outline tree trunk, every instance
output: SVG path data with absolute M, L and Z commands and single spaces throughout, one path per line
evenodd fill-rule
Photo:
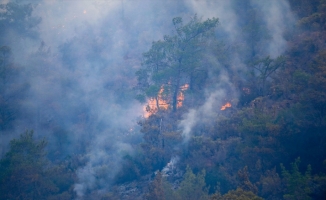
M 158 112 L 160 110 L 159 105 L 159 100 L 157 96 L 155 97 L 157 109 Z
M 177 80 L 176 83 L 173 95 L 172 104 L 173 112 L 176 112 L 177 108 L 177 104 L 178 96 L 180 85 L 180 70 L 178 70 Z
M 173 112 L 176 112 L 177 108 L 177 104 L 178 90 L 179 86 L 178 88 L 178 84 L 177 83 L 173 96 L 173 101 L 172 105 L 173 109 Z

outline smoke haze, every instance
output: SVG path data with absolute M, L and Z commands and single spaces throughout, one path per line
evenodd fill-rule
M 241 27 L 242 20 L 234 6 L 238 1 L 234 0 L 200 1 L 195 0 L 179 1 L 125 0 L 117 1 L 90 0 L 72 1 L 47 0 L 29 1 L 19 1 L 21 6 L 31 3 L 32 12 L 27 16 L 15 16 L 29 23 L 29 27 L 21 27 L 18 20 L 10 22 L 8 26 L 1 28 L 0 46 L 8 45 L 11 49 L 15 68 L 19 69 L 20 73 L 15 74 L 5 92 L 7 98 L 20 96 L 22 101 L 18 102 L 19 117 L 15 117 L 13 129 L 1 131 L 0 155 L 4 154 L 10 140 L 25 130 L 34 130 L 37 136 L 49 138 L 49 148 L 55 149 L 60 147 L 59 158 L 75 153 L 85 152 L 87 163 L 77 171 L 78 179 L 74 189 L 81 199 L 85 192 L 99 187 L 105 190 L 109 185 L 120 167 L 122 156 L 127 153 L 132 154 L 134 144 L 140 141 L 141 136 L 138 131 L 136 122 L 143 114 L 143 106 L 134 99 L 132 88 L 136 83 L 135 72 L 140 67 L 142 53 L 148 50 L 152 42 L 163 38 L 163 35 L 171 34 L 173 29 L 171 21 L 173 17 L 182 16 L 185 22 L 196 13 L 204 19 L 218 16 L 220 22 L 216 34 L 227 41 L 229 46 L 246 46 Z M 284 29 L 288 26 L 293 26 L 294 17 L 287 2 L 282 0 L 268 1 L 244 1 L 250 6 L 259 8 L 262 19 L 262 24 L 270 34 L 270 38 L 264 38 L 266 44 L 259 49 L 274 58 L 287 50 Z M 216 80 L 216 85 L 208 89 L 205 103 L 197 108 L 190 109 L 178 126 L 182 129 L 185 142 L 190 139 L 192 130 L 199 118 L 205 121 L 216 114 L 224 100 L 237 97 L 237 92 L 232 89 L 227 72 L 223 71 L 223 75 L 211 78 Z M 245 65 L 245 59 L 236 52 L 232 52 L 232 55 L 228 55 L 233 71 L 241 70 Z M 7 4 L 16 1 L 4 0 L 0 4 Z M 2 8 L 1 13 L 10 12 Z M 96 179 L 100 173 L 102 178 Z M 221 62 L 216 58 L 214 62 Z

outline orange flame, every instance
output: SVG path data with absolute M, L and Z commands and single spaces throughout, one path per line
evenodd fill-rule
M 158 91 L 158 95 L 157 98 L 150 98 L 148 101 L 148 105 L 151 110 L 159 109 L 157 107 L 157 105 L 158 105 L 160 109 L 168 109 L 169 104 L 162 98 L 162 94 L 164 91 L 164 89 L 162 85 L 161 88 L 159 92 Z
M 232 107 L 231 103 L 227 102 L 226 104 L 222 106 L 220 110 L 226 110 L 224 109 L 228 108 Z
M 184 99 L 184 94 L 182 93 L 180 93 L 177 98 L 177 108 L 178 108 L 182 107 Z
M 157 98 L 151 98 L 148 100 L 148 104 L 143 108 L 144 112 L 144 117 L 147 118 L 158 111 L 160 109 L 166 110 L 168 109 L 170 105 L 167 101 L 162 98 L 162 95 L 164 91 L 164 87 L 162 85 L 161 88 L 159 92 L 158 93 Z M 177 108 L 178 108 L 182 107 L 184 99 L 185 99 L 184 95 L 184 91 L 185 91 L 189 88 L 189 84 L 186 84 L 180 87 L 180 91 L 177 98 Z M 156 107 L 158 106 L 159 108 Z
M 182 107 L 184 99 L 185 99 L 184 94 L 183 95 L 184 91 L 185 91 L 189 88 L 189 84 L 186 84 L 180 87 L 180 89 L 179 96 L 178 94 L 177 101 L 177 108 L 178 108 Z
M 189 88 L 189 84 L 186 84 L 182 86 L 181 85 L 180 89 L 182 92 L 188 89 Z

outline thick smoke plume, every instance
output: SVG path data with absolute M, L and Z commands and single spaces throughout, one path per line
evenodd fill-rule
M 267 32 L 269 36 L 261 39 L 263 45 L 260 49 L 261 54 L 275 58 L 285 52 L 287 47 L 286 45 L 285 30 L 294 26 L 294 17 L 291 12 L 290 7 L 287 1 L 279 0 L 266 2 L 257 0 L 252 0 L 248 1 L 242 1 L 244 9 L 253 8 L 258 11 L 257 15 L 261 16 L 262 22 L 258 25 Z M 189 1 L 188 6 L 201 16 L 208 17 L 218 16 L 220 23 L 217 32 L 223 39 L 227 40 L 230 47 L 250 46 L 252 44 L 242 44 L 247 40 L 241 33 L 243 29 L 241 26 L 242 20 L 240 15 L 237 15 L 237 10 L 235 10 L 235 5 L 240 2 L 235 0 L 231 1 L 220 0 L 216 1 Z M 193 127 L 199 122 L 210 120 L 215 120 L 218 114 L 219 107 L 215 105 L 222 105 L 224 99 L 236 99 L 238 95 L 237 91 L 233 89 L 227 73 L 223 73 L 224 75 L 217 77 L 211 77 L 219 84 L 224 86 L 213 88 L 207 90 L 206 101 L 203 105 L 196 109 L 190 109 L 189 112 L 185 114 L 179 125 L 182 131 L 184 138 L 184 142 L 187 143 L 191 136 Z M 232 72 L 234 74 L 241 72 L 246 66 L 246 59 L 242 56 L 240 56 L 238 51 L 230 51 L 228 57 L 231 58 L 228 62 L 230 63 Z M 216 63 L 220 62 L 217 58 Z
M 15 118 L 12 128 L 1 131 L 0 155 L 3 155 L 10 140 L 27 129 L 33 129 L 37 135 L 48 138 L 50 149 L 61 149 L 54 155 L 62 158 L 72 154 L 85 153 L 87 162 L 77 170 L 78 179 L 74 189 L 80 199 L 88 192 L 101 188 L 98 192 L 106 189 L 119 169 L 122 156 L 131 153 L 134 145 L 141 137 L 135 128 L 137 119 L 142 116 L 142 106 L 133 99 L 132 87 L 136 84 L 134 73 L 140 66 L 142 53 L 148 50 L 152 41 L 156 41 L 172 31 L 171 19 L 179 15 L 187 20 L 196 13 L 202 18 L 218 17 L 220 21 L 217 34 L 221 39 L 225 39 L 232 46 L 243 46 L 245 39 L 241 35 L 241 19 L 234 8 L 237 0 L 223 0 L 199 1 L 195 0 L 177 1 L 125 0 L 107 1 L 97 0 L 63 1 L 57 0 L 17 1 L 1 0 L 0 4 L 7 5 L 15 2 L 22 7 L 30 4 L 31 15 L 14 15 L 5 9 L 0 9 L 0 14 L 4 14 L 1 23 L 7 25 L 0 28 L 0 46 L 10 46 L 16 70 L 21 72 L 14 75 L 4 94 L 9 98 L 18 98 L 23 100 L 16 103 L 20 115 Z M 267 54 L 276 57 L 286 50 L 286 44 L 284 28 L 293 24 L 293 20 L 287 2 L 282 0 L 268 1 L 242 1 L 260 10 L 264 25 L 271 34 L 261 49 Z M 237 92 L 224 89 L 223 85 L 231 85 L 227 75 L 212 78 L 216 80 L 216 86 L 207 90 L 207 100 L 203 105 L 195 109 L 190 109 L 180 124 L 186 142 L 191 136 L 191 131 L 199 119 L 209 120 L 211 116 L 215 116 L 216 106 L 226 98 L 235 97 Z M 236 52 L 232 52 L 230 63 L 235 72 L 245 67 L 243 56 Z M 22 26 L 20 20 L 29 26 Z M 18 19 L 10 19 L 13 15 Z
M 192 131 L 193 127 L 197 124 L 201 124 L 208 123 L 216 118 L 222 112 L 224 112 L 220 110 L 222 104 L 224 104 L 226 99 L 230 100 L 237 97 L 237 93 L 232 86 L 229 81 L 228 77 L 225 73 L 218 78 L 219 84 L 210 90 L 207 90 L 207 95 L 206 100 L 204 104 L 195 109 L 193 108 L 189 110 L 189 112 L 184 115 L 178 127 L 182 130 L 183 140 L 184 143 L 188 143 L 188 142 L 192 135 Z

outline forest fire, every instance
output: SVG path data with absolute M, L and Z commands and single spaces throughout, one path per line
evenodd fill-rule
M 184 84 L 186 85 L 181 86 L 179 94 L 177 98 L 177 108 L 178 108 L 182 107 L 184 99 L 185 98 L 183 93 L 189 88 L 189 84 Z
M 169 108 L 170 104 L 168 101 L 163 99 L 162 95 L 164 91 L 164 87 L 162 85 L 161 88 L 156 98 L 152 98 L 148 99 L 148 102 L 146 106 L 144 106 L 144 117 L 147 118 L 161 109 L 162 110 L 166 110 Z M 184 95 L 184 91 L 185 91 L 189 88 L 189 84 L 186 84 L 182 86 L 181 85 L 180 90 L 177 99 L 177 108 L 179 108 L 183 106 L 183 102 L 185 98 Z
M 155 98 L 153 98 L 149 99 L 148 104 L 151 110 L 158 109 L 164 109 L 164 110 L 168 109 L 169 104 L 168 103 L 167 101 L 162 98 L 162 93 L 163 95 L 164 89 L 162 85 L 161 88 L 159 92 L 157 97 Z M 159 108 L 156 107 L 158 106 Z
M 233 107 L 232 106 L 230 102 L 227 102 L 226 104 L 222 106 L 220 110 L 225 110 L 227 108 Z

